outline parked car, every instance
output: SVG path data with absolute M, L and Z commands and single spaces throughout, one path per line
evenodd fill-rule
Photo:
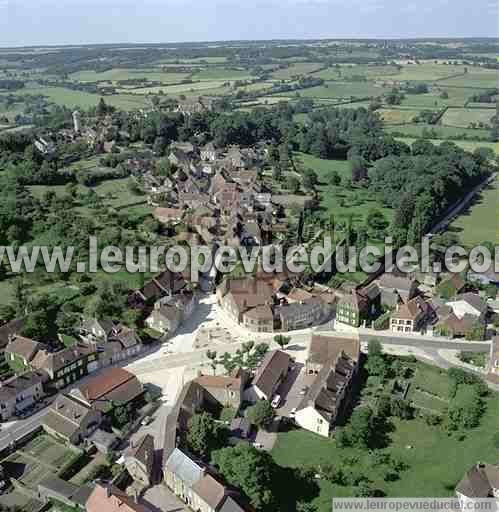
M 301 388 L 299 394 L 302 395 L 302 396 L 306 394 L 308 390 L 308 387 L 305 386 Z
M 295 408 L 293 408 L 290 412 L 289 416 L 292 418 L 294 418 L 296 414 L 297 410 L 296 406 Z
M 262 444 L 260 443 L 255 442 L 254 441 L 253 446 L 258 449 L 262 449 L 264 448 Z
M 272 400 L 271 405 L 274 409 L 278 408 L 281 402 L 281 396 L 276 394 Z
M 153 420 L 152 416 L 146 416 L 142 419 L 141 424 L 142 426 L 146 426 L 150 424 Z

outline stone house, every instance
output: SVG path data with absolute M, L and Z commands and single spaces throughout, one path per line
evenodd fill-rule
M 377 284 L 381 292 L 381 305 L 387 307 L 394 307 L 401 301 L 406 302 L 413 298 L 416 294 L 419 282 L 408 274 L 400 275 L 386 272 L 380 277 Z
M 479 462 L 469 470 L 466 473 L 455 489 L 456 494 L 462 505 L 462 509 L 465 510 L 474 508 L 473 502 L 490 498 L 499 499 L 499 466 Z M 474 504 L 476 509 L 478 504 Z
M 299 426 L 323 436 L 327 437 L 339 418 L 351 402 L 353 396 L 358 374 L 360 358 L 360 342 L 358 338 L 342 338 L 314 335 L 312 339 L 308 358 L 306 362 L 306 373 L 316 376 L 312 384 L 298 406 L 296 411 L 295 420 Z
M 356 291 L 354 289 L 351 294 L 346 294 L 342 297 L 339 300 L 336 307 L 336 321 L 354 327 L 359 327 L 368 314 L 369 307 L 367 299 Z
M 153 484 L 154 474 L 154 439 L 150 434 L 146 434 L 137 441 L 131 441 L 130 447 L 125 454 L 125 466 L 128 472 L 134 481 L 140 482 L 143 486 L 148 487 Z
M 227 491 L 225 487 L 212 476 L 209 474 L 205 474 L 202 478 L 193 485 L 192 490 L 193 502 L 191 506 L 192 509 L 201 512 L 218 512 L 226 496 Z
M 92 434 L 99 426 L 102 420 L 102 416 L 100 412 L 89 407 L 73 396 L 64 394 L 60 394 L 52 404 L 49 409 L 48 413 L 43 417 L 42 424 L 43 428 L 49 433 L 63 439 L 72 444 L 77 445 Z
M 248 398 L 252 401 L 263 400 L 271 400 L 277 390 L 288 374 L 291 366 L 291 357 L 286 353 L 280 350 L 274 350 L 267 353 L 257 369 L 253 379 L 250 392 Z
M 45 376 L 40 372 L 29 371 L 0 383 L 0 421 L 6 421 L 33 405 L 44 396 L 43 383 Z
M 401 305 L 397 305 L 396 309 L 390 317 L 390 329 L 394 332 L 399 332 L 412 333 L 422 330 L 434 317 L 434 313 L 430 304 L 421 297 L 417 296 L 410 300 L 406 303 Z
M 200 385 L 208 394 L 210 399 L 217 402 L 225 407 L 228 406 L 238 410 L 242 402 L 244 390 L 249 379 L 249 374 L 242 369 L 236 376 L 219 376 L 201 375 L 193 381 Z
M 163 469 L 165 483 L 182 501 L 192 508 L 194 503 L 194 493 L 192 489 L 194 485 L 202 479 L 205 474 L 205 468 L 199 463 L 192 459 L 179 449 L 175 448 L 168 458 Z
M 30 363 L 31 368 L 45 372 L 48 377 L 48 386 L 56 389 L 60 389 L 79 380 L 83 377 L 93 372 L 99 368 L 97 349 L 96 345 L 92 344 L 79 344 L 54 352 L 50 352 L 46 349 L 40 349 Z
M 27 368 L 36 354 L 44 345 L 29 338 L 17 335 L 13 335 L 5 349 L 5 355 L 6 361 L 11 363 L 14 368 L 19 367 L 23 367 Z
M 134 497 L 129 496 L 123 491 L 112 485 L 104 485 L 97 483 L 94 488 L 85 505 L 86 512 L 152 512 L 152 509 Z

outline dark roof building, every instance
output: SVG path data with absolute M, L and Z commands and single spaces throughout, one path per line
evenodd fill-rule
M 499 466 L 495 466 L 490 464 L 478 463 L 469 470 L 458 484 L 456 488 L 456 494 L 469 498 L 499 498 Z

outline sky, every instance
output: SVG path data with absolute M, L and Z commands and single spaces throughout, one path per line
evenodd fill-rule
M 344 38 L 476 37 L 498 37 L 498 0 L 215 0 L 0 0 L 0 46 L 53 45 L 95 43 L 144 43 L 271 39 Z

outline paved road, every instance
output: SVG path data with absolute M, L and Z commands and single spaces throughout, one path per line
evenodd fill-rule
M 415 347 L 423 349 L 429 349 L 442 350 L 446 349 L 453 350 L 477 352 L 490 352 L 490 342 L 478 342 L 458 341 L 438 339 L 431 337 L 418 336 L 398 335 L 395 333 L 382 333 L 370 332 L 367 330 L 359 329 L 359 335 L 361 342 L 367 342 L 372 339 L 377 339 L 384 344 L 401 345 L 411 347 Z
M 21 420 L 0 431 L 0 451 L 6 448 L 11 444 L 16 441 L 23 438 L 23 437 L 41 426 L 43 418 L 48 411 L 48 407 L 41 410 L 25 420 Z

